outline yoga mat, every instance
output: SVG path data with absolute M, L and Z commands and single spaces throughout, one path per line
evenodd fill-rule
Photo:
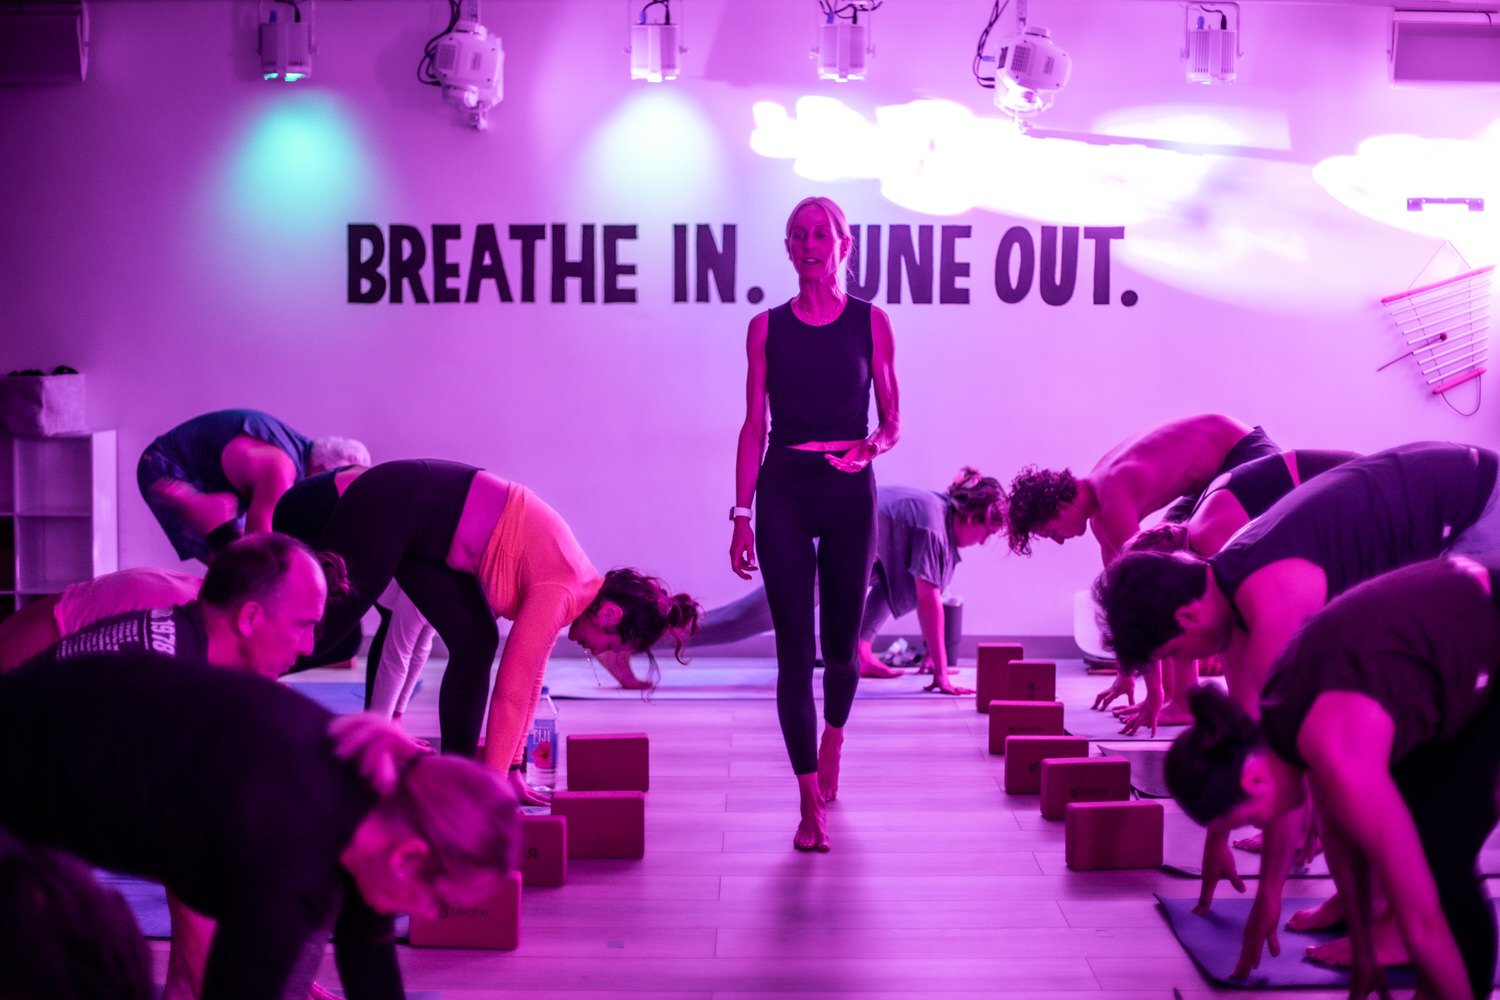
M 1165 814 L 1164 833 L 1163 869 L 1171 873 L 1196 878 L 1201 878 L 1204 829 L 1183 812 L 1169 811 Z M 1233 850 L 1238 873 L 1245 878 L 1258 878 L 1260 870 L 1260 854 L 1237 849 Z M 1320 852 L 1307 867 L 1289 872 L 1291 878 L 1326 878 L 1331 876 L 1325 858 Z M 1247 826 L 1232 832 L 1231 843 L 1256 833 L 1255 828 Z M 1215 899 L 1221 898 L 1224 893 L 1235 895 L 1226 883 L 1222 883 Z
M 1115 717 L 1111 711 L 1095 711 L 1091 706 L 1097 691 L 1083 699 L 1070 698 L 1067 693 L 1059 690 L 1058 699 L 1064 703 L 1064 728 L 1069 734 L 1084 737 L 1094 741 L 1108 741 L 1116 743 L 1152 745 L 1158 744 L 1164 747 L 1185 727 L 1159 727 L 1154 738 L 1148 726 L 1128 736 L 1121 733 L 1123 723 Z M 1105 684 L 1099 684 L 1097 689 L 1102 690 Z
M 660 684 L 645 697 L 660 700 L 774 700 L 777 669 L 772 659 L 695 658 L 687 665 L 677 663 L 670 655 L 659 656 Z M 581 700 L 641 700 L 643 691 L 622 689 L 605 670 L 584 660 L 553 658 L 546 668 L 545 681 L 553 698 Z M 921 691 L 931 680 L 930 676 L 909 673 L 893 679 L 861 678 L 857 698 L 930 698 L 949 697 Z M 958 669 L 951 675 L 958 686 L 974 688 L 975 672 L 972 667 Z M 644 675 L 646 660 L 636 656 L 634 666 L 638 677 Z M 821 676 L 814 681 L 815 696 L 821 698 Z
M 1151 798 L 1170 798 L 1163 772 L 1165 756 L 1170 744 L 1164 741 L 1099 742 L 1095 745 L 1099 755 L 1127 758 L 1131 765 L 1131 785 L 1140 796 Z
M 1259 967 L 1245 980 L 1230 979 L 1242 946 L 1243 929 L 1253 902 L 1251 898 L 1216 898 L 1210 913 L 1200 917 L 1192 913 L 1194 899 L 1167 899 L 1157 895 L 1158 900 L 1165 913 L 1174 934 L 1202 973 L 1214 984 L 1242 989 L 1251 988 L 1308 987 L 1333 988 L 1346 987 L 1350 981 L 1346 971 L 1317 964 L 1305 959 L 1305 947 L 1342 936 L 1342 930 L 1302 933 L 1279 929 L 1281 953 L 1277 958 L 1264 951 Z M 1411 965 L 1386 969 L 1387 982 L 1392 989 L 1409 988 L 1415 986 L 1415 972 Z M 1287 898 L 1283 900 L 1283 919 L 1296 910 L 1315 905 L 1321 900 L 1315 898 L 1297 899 Z
M 1171 873 L 1196 878 L 1200 878 L 1204 830 L 1183 812 L 1168 811 L 1165 816 L 1164 833 L 1163 869 Z M 1481 851 L 1478 861 L 1479 873 L 1485 877 L 1500 876 L 1500 829 L 1493 831 Z M 1234 849 L 1237 870 L 1243 878 L 1258 878 L 1260 870 L 1260 853 Z M 1291 878 L 1331 877 L 1325 857 L 1320 853 L 1307 867 L 1290 873 Z M 1258 832 L 1248 825 L 1233 832 L 1230 843 Z
M 98 870 L 95 874 L 99 882 L 106 887 L 120 893 L 130 907 L 143 935 L 148 938 L 165 940 L 170 938 L 170 917 L 164 888 L 160 884 L 125 875 Z M 408 918 L 404 915 L 396 917 L 396 939 L 404 941 L 408 938 Z M 437 997 L 436 993 L 408 993 L 409 1000 L 419 997 Z
M 364 711 L 365 685 L 363 681 L 286 681 L 288 686 L 337 714 L 351 714 Z M 413 692 L 413 698 L 422 691 L 424 682 L 419 680 Z

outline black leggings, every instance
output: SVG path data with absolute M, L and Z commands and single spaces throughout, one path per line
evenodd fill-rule
M 817 770 L 816 715 L 812 683 L 815 660 L 814 607 L 820 608 L 825 722 L 837 728 L 846 724 L 859 680 L 858 641 L 865 594 L 875 553 L 876 531 L 876 492 L 872 468 L 851 475 L 831 467 L 824 453 L 772 446 L 767 454 L 758 477 L 757 551 L 774 624 L 778 666 L 777 705 L 780 724 L 795 774 L 811 774 Z
M 348 564 L 351 592 L 347 599 L 331 604 L 319 629 L 318 650 L 335 644 L 352 630 L 394 578 L 447 645 L 449 660 L 438 695 L 443 752 L 475 756 L 488 700 L 490 672 L 500 641 L 494 615 L 475 576 L 451 569 L 445 562 L 476 469 L 443 462 L 399 461 L 376 465 L 353 482 L 340 500 L 320 538 L 320 547 L 340 554 Z
M 1414 819 L 1438 891 L 1441 907 L 1461 953 L 1475 998 L 1485 998 L 1492 993 L 1497 953 L 1496 924 L 1493 909 L 1476 866 L 1482 846 L 1496 825 L 1495 783 L 1500 771 L 1500 698 L 1492 697 L 1480 715 L 1451 740 L 1418 748 L 1394 765 L 1393 777 Z

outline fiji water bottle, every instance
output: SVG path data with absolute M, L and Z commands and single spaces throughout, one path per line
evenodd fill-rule
M 555 787 L 558 751 L 557 722 L 558 711 L 550 696 L 548 687 L 543 686 L 527 739 L 528 783 L 534 788 L 544 791 L 550 791 Z

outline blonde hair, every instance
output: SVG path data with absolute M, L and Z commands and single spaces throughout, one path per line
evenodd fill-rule
M 838 285 L 841 290 L 845 290 L 847 274 L 852 265 L 854 245 L 851 231 L 843 210 L 831 199 L 825 196 L 808 196 L 799 201 L 788 216 L 785 229 L 785 237 L 789 239 L 794 221 L 798 213 L 805 207 L 813 206 L 821 208 L 827 215 L 842 252 L 841 266 L 837 272 Z
M 394 791 L 380 800 L 375 810 L 386 818 L 395 819 L 425 841 L 431 850 L 432 870 L 461 877 L 483 872 L 506 873 L 515 866 L 519 836 L 516 799 L 498 773 L 467 759 L 449 755 L 421 755 L 409 761 Z

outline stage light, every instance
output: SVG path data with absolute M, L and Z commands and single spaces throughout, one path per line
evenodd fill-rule
M 870 41 L 869 14 L 881 6 L 884 0 L 818 0 L 819 18 L 816 43 L 812 50 L 820 79 L 841 82 L 864 79 L 867 71 L 867 58 L 875 52 Z M 866 14 L 865 22 L 860 21 L 860 13 Z
M 673 22 L 670 0 L 646 0 L 636 13 L 634 9 L 638 0 L 630 0 L 630 42 L 627 49 L 631 58 L 631 79 L 658 83 L 676 79 L 680 71 L 680 53 L 686 50 L 680 45 L 681 25 Z M 659 16 L 660 20 L 651 20 L 652 16 Z
M 313 35 L 313 0 L 262 0 L 258 44 L 263 80 L 279 80 L 290 83 L 303 79 L 311 73 L 311 57 L 315 47 Z
M 1030 119 L 1051 106 L 1057 94 L 1066 84 L 1071 74 L 1071 57 L 1054 42 L 1047 28 L 1027 25 L 1027 0 L 1017 1 L 1017 25 L 1014 33 L 999 40 L 994 55 L 989 54 L 989 38 L 1010 0 L 995 0 L 985 26 L 980 33 L 972 63 L 972 71 L 978 85 L 994 90 L 994 104 L 1008 115 L 1023 132 L 1028 128 Z M 988 64 L 994 64 L 994 72 L 988 75 L 981 70 Z
M 1185 6 L 1185 36 L 1182 54 L 1186 67 L 1186 77 L 1189 82 L 1207 85 L 1233 82 L 1236 76 L 1239 30 L 1239 12 L 1237 4 L 1232 3 L 1190 3 Z
M 466 113 L 467 124 L 478 131 L 488 128 L 487 113 L 503 98 L 503 69 L 504 55 L 499 36 L 491 33 L 480 21 L 480 0 L 449 0 L 450 18 L 446 29 L 428 41 L 418 71 L 418 77 L 424 83 L 441 88 L 444 101 Z

